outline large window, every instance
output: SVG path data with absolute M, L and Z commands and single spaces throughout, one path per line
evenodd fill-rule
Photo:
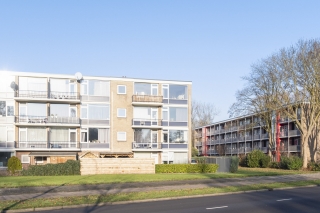
M 47 78 L 39 78 L 23 77 L 19 77 L 19 90 L 26 91 L 47 91 Z
M 50 133 L 50 141 L 53 142 L 68 142 L 69 140 L 69 129 L 65 128 L 51 128 Z
M 14 102 L 12 101 L 0 101 L 0 117 L 13 116 L 14 116 Z
M 181 85 L 169 85 L 169 98 L 172 99 L 187 99 L 187 86 Z
M 81 142 L 98 143 L 109 143 L 110 132 L 109 129 L 105 128 L 82 128 L 81 131 Z
M 20 136 L 19 139 L 20 142 L 46 142 L 47 140 L 47 132 L 46 128 L 31 127 L 29 128 L 20 128 L 19 131 Z
M 110 105 L 100 105 L 88 104 L 84 104 L 86 105 L 81 105 L 81 118 L 84 119 L 101 120 L 108 120 L 110 119 L 109 106 Z
M 26 115 L 29 116 L 47 116 L 47 104 L 43 103 L 29 103 L 25 104 L 20 104 L 20 116 Z
M 2 74 L 0 78 L 0 97 L 13 97 L 15 88 L 11 86 L 11 83 L 15 81 L 15 77 L 13 76 L 7 76 Z
M 97 96 L 109 96 L 110 93 L 109 88 L 109 82 L 107 81 L 91 80 L 81 81 L 81 93 L 82 95 Z
M 169 143 L 186 143 L 188 139 L 188 131 L 184 130 L 169 130 Z
M 187 108 L 174 107 L 170 107 L 169 109 L 170 121 L 181 122 L 187 122 L 188 120 L 188 112 Z
M 157 96 L 158 94 L 158 86 L 157 84 L 141 83 L 134 83 L 134 94 L 137 95 L 150 95 Z
M 50 115 L 52 115 L 60 117 L 69 117 L 69 109 L 70 105 L 68 104 L 50 104 Z
M 157 135 L 157 131 L 154 131 L 150 129 L 136 129 L 134 133 L 134 141 L 138 143 L 151 143 L 149 142 L 157 143 L 158 141 Z
M 14 131 L 13 126 L 0 126 L 0 142 L 13 142 L 14 140 Z

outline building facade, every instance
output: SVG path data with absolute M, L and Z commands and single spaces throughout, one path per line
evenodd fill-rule
M 190 160 L 191 138 L 191 82 L 123 78 L 83 76 L 79 73 L 75 75 L 65 75 L 17 72 L 0 72 L 0 167 L 6 167 L 7 161 L 11 156 L 17 156 L 25 167 L 29 165 L 64 162 L 69 159 L 77 159 L 79 155 L 90 152 L 100 157 L 119 157 L 154 158 L 155 163 L 186 163 Z
M 274 141 L 276 141 L 273 146 L 269 147 L 269 134 L 263 127 L 264 122 L 260 120 L 260 118 L 254 115 L 249 115 L 247 116 L 239 117 L 215 123 L 206 126 L 195 128 L 195 146 L 199 151 L 199 155 L 204 156 L 212 156 L 216 155 L 223 156 L 237 155 L 236 156 L 248 154 L 254 150 L 260 150 L 267 154 L 270 150 L 274 157 L 278 146 L 281 155 L 300 155 L 301 150 L 300 141 L 300 132 L 296 127 L 293 121 L 287 118 L 279 116 L 275 118 L 273 130 L 274 128 Z

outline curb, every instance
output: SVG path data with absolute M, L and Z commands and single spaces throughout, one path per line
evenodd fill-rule
M 0 213 L 17 213 L 24 212 L 43 211 L 50 210 L 69 209 L 85 207 L 92 207 L 108 205 L 118 205 L 136 203 L 154 202 L 158 201 L 175 200 L 191 198 L 209 197 L 216 196 L 229 195 L 236 194 L 251 193 L 258 192 L 284 190 L 302 188 L 320 187 L 320 185 L 309 185 L 307 186 L 287 187 L 277 188 L 273 189 L 273 188 L 257 190 L 244 191 L 234 192 L 218 193 L 214 194 L 194 195 L 189 196 L 173 197 L 166 198 L 152 199 L 140 200 L 128 201 L 110 202 L 100 203 L 95 205 L 91 204 L 86 204 L 74 205 L 64 206 L 42 207 L 25 209 L 9 210 L 1 210 L 1 212 Z

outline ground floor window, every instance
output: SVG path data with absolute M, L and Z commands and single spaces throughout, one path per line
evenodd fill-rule
M 14 153 L 12 152 L 0 152 L 0 167 L 7 167 L 7 165 L 8 161 L 11 156 L 14 156 Z

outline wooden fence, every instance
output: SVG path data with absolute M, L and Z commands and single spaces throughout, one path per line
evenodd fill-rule
M 81 167 L 81 175 L 104 174 L 155 174 L 155 164 L 154 159 L 149 158 L 145 159 L 139 158 L 140 159 L 130 158 L 84 158 L 80 159 Z

